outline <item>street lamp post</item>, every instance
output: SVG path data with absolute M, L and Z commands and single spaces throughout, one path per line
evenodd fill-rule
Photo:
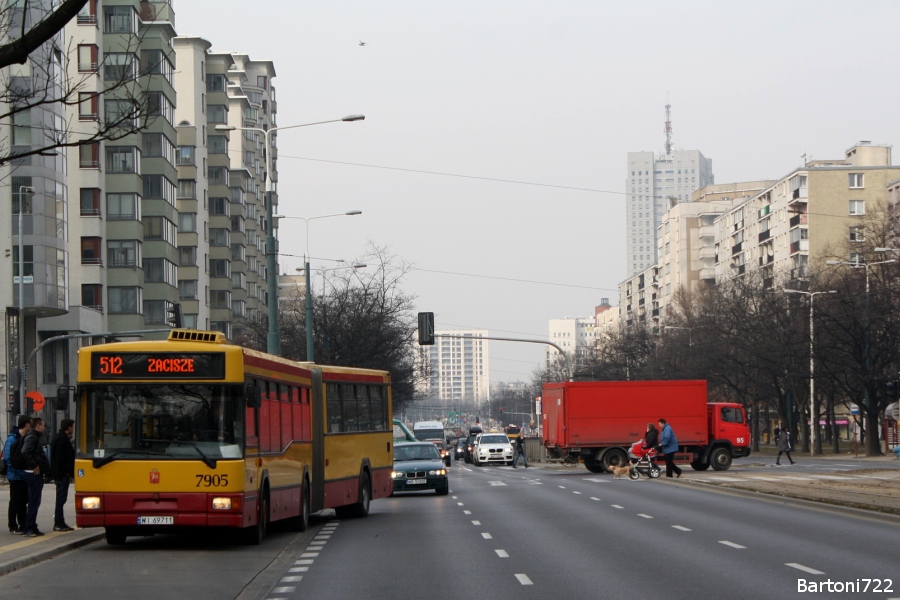
M 297 217 L 281 215 L 272 215 L 273 220 L 283 218 L 301 220 L 305 222 L 306 238 L 306 246 L 304 259 L 305 277 L 305 320 L 306 330 L 307 362 L 314 362 L 313 325 L 313 306 L 311 292 L 310 260 L 309 247 L 309 221 L 319 219 L 344 216 L 353 216 L 362 214 L 361 210 L 352 210 L 347 212 L 311 217 Z
M 343 118 L 281 127 L 274 127 L 266 129 L 251 127 L 238 127 L 218 124 L 215 129 L 219 131 L 254 131 L 264 134 L 266 157 L 265 198 L 267 222 L 266 245 L 267 268 L 268 318 L 267 353 L 280 356 L 281 348 L 277 302 L 278 298 L 278 274 L 276 240 L 274 235 L 272 189 L 272 157 L 271 136 L 274 132 L 282 130 L 338 122 L 348 122 L 364 120 L 365 115 L 350 115 Z
M 25 281 L 24 268 L 24 240 L 23 217 L 25 206 L 25 197 L 35 195 L 35 188 L 30 186 L 19 186 L 18 224 L 18 272 L 19 276 L 18 287 L 18 293 L 17 338 L 19 370 L 18 393 L 18 406 L 20 413 L 24 411 L 25 392 L 27 372 L 27 363 L 24 359 L 24 348 L 25 344 L 24 333 L 25 324 L 24 313 L 25 308 L 24 297 L 24 285 Z
M 833 290 L 813 292 L 790 289 L 783 289 L 784 293 L 791 294 L 800 294 L 809 296 L 810 304 L 809 327 L 810 359 L 809 375 L 810 383 L 810 450 L 812 456 L 817 453 L 816 443 L 818 426 L 818 405 L 815 397 L 814 386 L 814 299 L 816 295 L 837 293 Z
M 865 268 L 865 316 L 864 339 L 865 372 L 864 393 L 864 399 L 867 412 L 871 408 L 870 389 L 870 384 L 869 380 L 872 366 L 870 347 L 870 291 L 869 268 L 874 266 L 893 263 L 897 262 L 896 258 L 887 260 L 869 263 L 841 261 L 833 260 L 827 262 L 828 265 L 847 265 L 853 268 Z M 875 249 L 878 251 L 884 251 L 887 249 Z

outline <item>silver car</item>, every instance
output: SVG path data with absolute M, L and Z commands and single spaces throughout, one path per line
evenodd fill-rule
M 476 438 L 472 452 L 473 456 L 473 461 L 476 466 L 481 466 L 485 464 L 502 464 L 511 465 L 513 460 L 513 448 L 507 436 L 503 433 L 480 433 Z

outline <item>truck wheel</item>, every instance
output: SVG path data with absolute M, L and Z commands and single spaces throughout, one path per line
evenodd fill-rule
M 710 456 L 710 462 L 714 470 L 719 471 L 724 471 L 729 469 L 732 463 L 732 457 L 730 451 L 726 448 L 720 448 L 715 449 Z
M 610 466 L 621 467 L 627 464 L 628 460 L 627 456 L 623 450 L 619 448 L 610 448 L 603 456 L 600 462 L 604 469 L 611 470 Z
M 690 463 L 690 464 L 693 469 L 697 471 L 703 471 L 707 470 L 710 466 L 709 462 L 694 461 Z
M 592 473 L 602 473 L 606 470 L 600 462 L 592 459 L 584 460 L 585 467 Z

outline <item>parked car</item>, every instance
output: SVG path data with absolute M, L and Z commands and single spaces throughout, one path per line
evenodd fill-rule
M 426 441 L 432 442 L 438 449 L 442 460 L 446 466 L 450 466 L 451 462 L 450 450 L 447 445 L 443 440 L 435 439 L 430 439 Z
M 447 495 L 449 491 L 449 482 L 447 470 L 436 446 L 430 442 L 411 442 L 394 444 L 394 461 L 392 474 L 393 484 L 392 493 L 433 490 L 439 495 Z
M 476 466 L 481 466 L 485 464 L 503 464 L 512 465 L 513 457 L 513 448 L 507 436 L 503 433 L 482 433 L 477 436 L 474 445 L 472 452 L 473 456 L 473 461 Z
M 458 439 L 453 452 L 455 460 L 465 459 L 466 454 L 467 438 L 463 437 Z

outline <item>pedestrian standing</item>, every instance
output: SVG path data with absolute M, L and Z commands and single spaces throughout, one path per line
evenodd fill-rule
M 42 497 L 44 475 L 49 472 L 50 466 L 41 443 L 41 438 L 46 427 L 42 418 L 34 417 L 31 421 L 31 428 L 24 439 L 22 451 L 25 462 L 25 477 L 28 493 L 28 500 L 24 536 L 29 537 L 43 536 L 45 534 L 39 530 L 36 521 Z
M 666 468 L 666 477 L 671 478 L 674 471 L 676 478 L 680 478 L 682 471 L 678 466 L 674 464 L 674 456 L 678 449 L 678 444 L 677 439 L 672 428 L 668 425 L 666 420 L 661 418 L 658 422 L 661 431 L 660 438 L 660 449 L 664 456 Z
M 790 453 L 792 448 L 791 449 L 790 435 L 787 429 L 780 430 L 776 428 L 775 433 L 778 452 L 775 465 L 777 466 L 781 466 L 780 460 L 782 453 L 785 453 L 791 465 L 795 464 L 795 461 L 793 461 Z
M 524 440 L 524 434 L 520 431 L 517 436 L 515 440 L 515 455 L 513 464 L 513 468 L 517 468 L 518 459 L 521 456 L 523 460 L 525 468 L 528 468 L 527 457 L 525 453 Z
M 74 476 L 74 470 L 75 452 L 73 443 L 74 419 L 61 419 L 60 429 L 51 444 L 51 472 L 56 488 L 56 499 L 53 530 L 65 532 L 74 530 L 65 522 L 64 507 L 67 500 L 69 487 L 71 480 Z
M 25 437 L 30 429 L 30 417 L 22 414 L 18 419 L 17 425 L 12 428 L 6 441 L 4 449 L 4 459 L 7 464 L 8 471 L 6 476 L 9 483 L 10 495 L 8 509 L 8 523 L 10 534 L 24 534 L 28 494 L 24 471 L 12 466 L 12 447 L 15 442 Z

